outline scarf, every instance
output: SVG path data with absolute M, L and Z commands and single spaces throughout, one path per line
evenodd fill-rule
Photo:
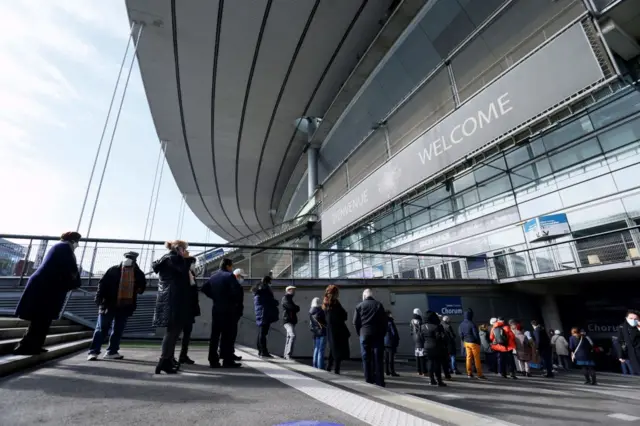
M 117 305 L 119 307 L 126 306 L 134 304 L 133 303 L 135 280 L 135 268 L 123 266 L 121 268 L 121 272 L 120 283 L 118 288 Z

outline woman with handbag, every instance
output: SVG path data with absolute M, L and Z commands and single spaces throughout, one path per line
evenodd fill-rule
M 319 297 L 315 297 L 312 301 L 309 313 L 309 322 L 310 330 L 313 336 L 314 346 L 312 366 L 319 369 L 324 369 L 324 358 L 326 343 L 326 331 L 327 325 L 324 312 L 322 309 L 322 302 Z
M 581 367 L 585 378 L 585 384 L 597 385 L 596 379 L 593 341 L 584 332 L 575 327 L 571 329 L 571 336 L 569 344 L 572 355 L 571 354 L 572 359 L 577 365 Z

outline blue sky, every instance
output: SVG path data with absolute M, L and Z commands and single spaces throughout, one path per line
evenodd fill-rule
M 123 0 L 21 0 L 17 1 L 1 0 L 0 5 L 0 179 L 2 186 L 0 197 L 0 233 L 54 235 L 76 228 L 82 202 L 120 64 L 126 46 L 129 27 Z M 159 146 L 136 62 L 125 100 L 91 233 L 91 237 L 142 239 Z M 177 237 L 181 196 L 167 165 L 165 167 L 152 239 L 163 240 Z M 203 243 L 207 237 L 206 228 L 187 207 L 181 238 Z M 89 200 L 86 217 L 80 230 L 84 235 L 108 143 L 106 138 Z M 211 233 L 208 242 L 221 242 L 220 238 Z

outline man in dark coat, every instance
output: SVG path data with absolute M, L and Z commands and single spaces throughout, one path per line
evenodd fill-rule
M 530 322 L 533 328 L 533 335 L 536 346 L 540 356 L 542 358 L 546 372 L 545 377 L 550 378 L 554 377 L 552 360 L 553 356 L 551 341 L 549 336 L 544 327 L 535 320 Z
M 180 364 L 196 364 L 193 360 L 188 357 L 188 349 L 193 328 L 193 324 L 195 323 L 195 318 L 201 314 L 199 303 L 199 292 L 196 280 L 196 259 L 187 252 L 186 250 L 184 255 L 186 263 L 189 265 L 189 274 L 190 282 L 188 306 L 188 315 L 189 319 L 183 327 L 182 334 L 181 350 L 178 362 Z
M 237 279 L 233 274 L 233 263 L 231 259 L 225 258 L 221 262 L 220 269 L 211 276 L 207 282 L 203 285 L 202 292 L 213 301 L 212 308 L 212 321 L 208 360 L 211 368 L 216 368 L 220 367 L 220 357 L 223 361 L 222 366 L 228 368 L 234 368 L 242 366 L 233 360 L 233 337 L 234 323 L 237 323 L 237 309 L 234 297 L 234 292 L 238 285 Z M 218 355 L 218 346 L 220 346 L 220 352 Z
M 17 355 L 35 355 L 46 351 L 43 346 L 52 321 L 58 318 L 65 302 L 66 296 L 69 291 L 80 287 L 81 282 L 74 252 L 81 238 L 80 234 L 76 232 L 67 232 L 61 236 L 61 241 L 51 248 L 38 268 L 30 277 L 15 311 L 15 315 L 22 319 L 30 321 L 29 327 L 13 353 Z
M 485 378 L 483 373 L 480 354 L 481 344 L 480 335 L 477 327 L 473 320 L 473 312 L 471 309 L 467 309 L 464 313 L 464 319 L 459 328 L 459 332 L 460 338 L 465 349 L 466 359 L 466 370 L 469 378 L 473 377 L 473 366 L 475 365 L 477 377 L 481 379 Z
M 291 359 L 294 348 L 296 338 L 295 327 L 298 321 L 297 314 L 300 310 L 300 306 L 296 305 L 293 299 L 295 295 L 296 286 L 288 286 L 285 290 L 285 294 L 282 299 L 281 303 L 283 311 L 283 322 L 286 333 L 286 337 L 284 355 L 284 359 Z
M 366 289 L 363 293 L 363 301 L 356 307 L 353 322 L 357 333 L 360 338 L 362 360 L 363 364 L 365 379 L 367 383 L 374 383 L 381 387 L 385 387 L 384 372 L 384 339 L 387 328 L 387 315 L 382 304 L 373 298 L 373 293 L 371 289 Z
M 234 293 L 234 297 L 236 309 L 236 316 L 237 320 L 233 325 L 232 336 L 232 340 L 234 347 L 234 353 L 233 358 L 235 361 L 239 361 L 243 358 L 235 354 L 235 343 L 237 338 L 239 323 L 240 319 L 243 317 L 244 311 L 244 290 L 242 286 L 243 282 L 247 276 L 243 269 L 237 268 L 233 273 L 236 278 L 238 284 L 235 289 Z
M 96 360 L 99 353 L 105 337 L 111 332 L 109 339 L 109 346 L 104 356 L 105 359 L 123 359 L 119 352 L 121 338 L 125 328 L 127 320 L 135 311 L 137 304 L 137 295 L 143 293 L 146 287 L 146 277 L 136 262 L 139 253 L 129 252 L 124 255 L 124 260 L 119 264 L 108 269 L 99 282 L 94 302 L 99 306 L 99 313 L 93 337 L 88 356 L 89 361 Z
M 622 364 L 626 361 L 630 361 L 632 370 L 636 375 L 640 370 L 640 313 L 637 311 L 628 311 L 625 321 L 619 328 L 618 340 L 621 350 L 621 355 L 619 360 Z

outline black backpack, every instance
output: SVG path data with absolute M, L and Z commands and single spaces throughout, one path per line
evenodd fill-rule
M 497 327 L 493 329 L 493 331 L 494 339 L 493 344 L 505 346 L 505 348 L 508 344 L 508 339 L 503 328 L 501 327 Z

